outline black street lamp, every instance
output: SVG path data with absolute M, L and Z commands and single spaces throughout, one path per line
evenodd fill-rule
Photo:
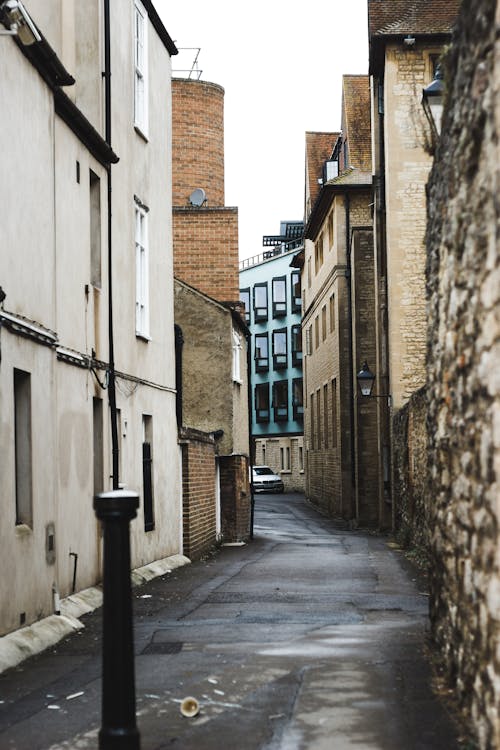
M 435 78 L 428 86 L 423 89 L 422 96 L 422 104 L 423 108 L 432 130 L 435 139 L 440 135 L 441 127 L 441 122 L 443 110 L 443 100 L 444 84 L 440 64 L 436 69 Z
M 357 374 L 357 379 L 358 383 L 362 396 L 368 397 L 371 396 L 373 385 L 375 380 L 375 376 L 370 370 L 366 359 L 361 370 Z

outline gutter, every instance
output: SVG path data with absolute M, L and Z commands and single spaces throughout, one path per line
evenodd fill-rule
M 56 114 L 62 119 L 90 152 L 99 163 L 105 167 L 113 163 L 117 163 L 119 158 L 112 149 L 109 141 L 104 140 L 98 132 L 68 96 L 59 87 L 53 90 Z
M 353 192 L 371 190 L 372 184 L 371 180 L 357 183 L 344 181 L 345 182 L 326 183 L 322 188 L 315 202 L 304 231 L 304 239 L 315 241 L 326 216 L 331 206 L 332 197 L 336 194 L 343 194 L 347 192 Z
M 350 231 L 350 196 L 346 192 L 345 199 L 346 249 L 347 269 L 346 275 L 348 283 L 347 290 L 348 307 L 349 347 L 349 406 L 351 427 L 350 434 L 351 464 L 351 481 L 353 496 L 352 500 L 356 501 L 356 483 L 355 460 L 355 417 L 354 400 L 353 377 L 354 370 L 353 355 L 352 292 L 352 275 Z M 356 519 L 358 515 L 358 510 L 356 506 L 355 511 Z

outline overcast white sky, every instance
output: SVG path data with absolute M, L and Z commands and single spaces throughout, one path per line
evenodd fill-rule
M 307 0 L 255 0 L 245 3 L 229 0 L 154 0 L 154 4 L 177 48 L 200 47 L 199 65 L 203 79 L 223 86 L 225 90 L 225 205 L 238 207 L 240 259 L 262 253 L 262 235 L 279 233 L 280 220 L 299 220 L 303 219 L 305 131 L 333 131 L 340 128 L 341 89 L 342 74 L 368 73 L 367 20 L 367 0 Z M 182 52 L 172 60 L 174 72 L 179 68 L 190 67 L 195 52 Z

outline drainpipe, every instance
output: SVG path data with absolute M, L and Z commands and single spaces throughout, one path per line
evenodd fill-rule
M 348 318 L 349 340 L 349 404 L 351 428 L 350 433 L 351 467 L 351 483 L 356 516 L 358 518 L 358 510 L 356 498 L 355 446 L 355 419 L 353 382 L 354 374 L 353 351 L 352 304 L 352 273 L 351 256 L 350 233 L 350 196 L 346 193 L 344 198 L 345 214 L 345 231 L 347 270 L 347 284 Z
M 119 455 L 117 421 L 115 372 L 114 357 L 113 312 L 112 277 L 112 180 L 111 163 L 107 167 L 107 219 L 108 241 L 108 330 L 109 352 L 108 379 L 108 397 L 110 408 L 112 453 L 112 468 L 113 490 L 119 489 Z M 110 22 L 110 0 L 104 0 L 104 54 L 105 62 L 103 75 L 105 83 L 105 140 L 111 148 L 111 55 Z
M 175 342 L 175 371 L 176 393 L 176 417 L 178 430 L 182 427 L 183 413 L 183 384 L 182 357 L 184 340 L 181 327 L 177 324 L 174 324 Z
M 381 392 L 387 394 L 388 400 L 382 399 L 379 408 L 382 437 L 382 489 L 381 506 L 379 512 L 381 525 L 383 522 L 385 498 L 391 502 L 391 527 L 395 531 L 395 504 L 392 498 L 393 475 L 392 454 L 392 411 L 390 399 L 389 347 L 388 324 L 387 252 L 386 237 L 386 202 L 385 179 L 385 140 L 384 117 L 384 91 L 383 84 L 377 79 L 378 118 L 379 132 L 379 172 L 378 183 L 375 187 L 378 193 L 376 202 L 377 212 L 377 259 L 378 277 L 376 281 L 377 285 L 381 276 L 383 280 L 384 309 L 378 309 L 380 337 L 379 350 L 380 384 Z
M 247 349 L 247 390 L 248 412 L 249 453 L 249 470 L 251 514 L 250 515 L 250 539 L 254 538 L 254 509 L 255 503 L 253 483 L 254 449 L 254 443 L 252 429 L 252 373 L 251 366 L 252 362 L 251 353 L 251 332 L 246 333 Z

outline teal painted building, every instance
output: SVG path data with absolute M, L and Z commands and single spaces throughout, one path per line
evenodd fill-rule
M 255 440 L 257 465 L 267 463 L 283 473 L 302 475 L 303 470 L 302 451 L 303 417 L 301 306 L 300 270 L 289 265 L 303 246 L 302 236 L 303 222 L 281 222 L 281 234 L 264 238 L 264 244 L 270 248 L 261 254 L 240 263 L 240 299 L 245 303 L 245 318 L 251 334 L 252 433 Z M 288 489 L 300 489 L 302 479 L 294 480 L 291 475 Z M 287 489 L 287 477 L 283 476 Z

